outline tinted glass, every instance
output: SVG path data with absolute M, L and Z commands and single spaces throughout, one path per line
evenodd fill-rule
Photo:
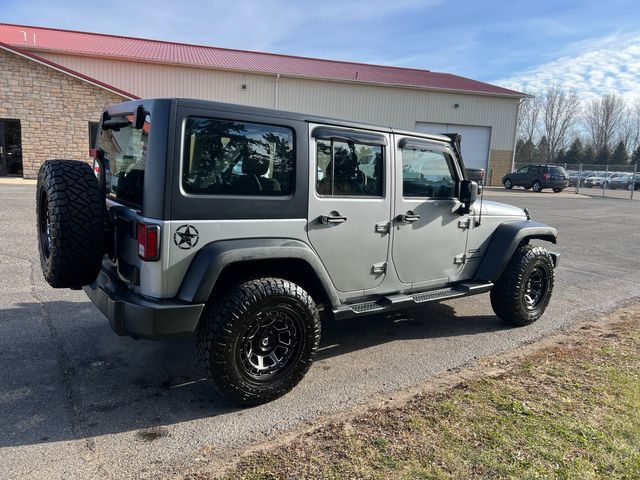
M 185 192 L 195 194 L 213 194 L 275 196 L 290 195 L 293 190 L 294 167 L 293 132 L 290 128 L 268 125 L 203 118 L 188 118 L 185 126 L 182 184 Z
M 146 167 L 148 142 L 151 128 L 148 114 L 143 128 L 138 130 L 132 127 L 133 115 L 114 117 L 109 121 L 115 124 L 119 123 L 128 125 L 106 130 L 99 130 L 96 141 L 96 148 L 100 149 L 106 162 L 106 192 L 108 196 L 114 199 L 137 206 L 142 206 L 143 198 L 144 175 Z
M 317 166 L 316 187 L 318 194 L 330 196 L 372 196 L 379 197 L 383 196 L 383 146 L 365 145 L 350 141 L 326 140 L 317 140 Z
M 450 157 L 446 153 L 439 151 L 434 151 L 424 148 L 409 146 L 402 149 L 403 183 L 403 197 L 449 198 L 455 196 L 455 180 L 452 173 Z
M 568 175 L 563 167 L 555 166 L 550 166 L 549 169 L 550 173 L 555 174 L 566 176 Z

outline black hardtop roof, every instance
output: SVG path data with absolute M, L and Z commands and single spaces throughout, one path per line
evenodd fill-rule
M 421 137 L 432 140 L 444 142 L 450 144 L 452 140 L 448 137 L 443 135 L 431 134 L 360 122 L 287 111 L 205 100 L 186 98 L 149 98 L 129 101 L 119 105 L 118 111 L 126 104 L 132 104 L 132 112 L 140 103 L 151 102 L 176 102 L 178 106 L 188 106 L 188 107 L 239 113 L 300 121 L 312 123 L 318 123 L 332 125 L 342 127 L 349 127 L 387 133 L 393 133 Z

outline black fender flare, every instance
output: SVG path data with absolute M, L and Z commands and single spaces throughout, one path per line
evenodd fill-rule
M 235 263 L 259 260 L 295 259 L 307 263 L 315 273 L 329 300 L 333 306 L 341 304 L 329 276 L 320 260 L 310 246 L 300 240 L 284 238 L 255 238 L 238 240 L 225 240 L 212 242 L 200 249 L 192 260 L 176 297 L 188 303 L 202 303 L 207 302 L 221 273 L 226 267 Z
M 548 241 L 553 243 L 557 243 L 557 230 L 553 227 L 540 223 L 528 220 L 504 222 L 497 228 L 486 249 L 475 275 L 477 280 L 488 281 L 494 282 L 499 279 L 518 246 L 525 240 L 538 239 Z

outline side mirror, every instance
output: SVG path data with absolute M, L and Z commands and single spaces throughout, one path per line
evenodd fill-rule
M 463 180 L 460 184 L 460 191 L 459 198 L 460 202 L 464 204 L 464 212 L 468 213 L 472 204 L 476 201 L 478 194 L 478 183 L 474 181 L 467 180 Z

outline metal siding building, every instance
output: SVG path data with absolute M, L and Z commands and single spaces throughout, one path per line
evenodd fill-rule
M 511 167 L 515 139 L 515 129 L 519 104 L 524 94 L 454 75 L 427 71 L 252 52 L 61 30 L 0 24 L 0 42 L 121 91 L 128 92 L 130 97 L 188 97 L 279 109 L 437 133 L 443 129 L 463 133 L 463 153 L 468 166 L 485 168 L 493 184 Z

